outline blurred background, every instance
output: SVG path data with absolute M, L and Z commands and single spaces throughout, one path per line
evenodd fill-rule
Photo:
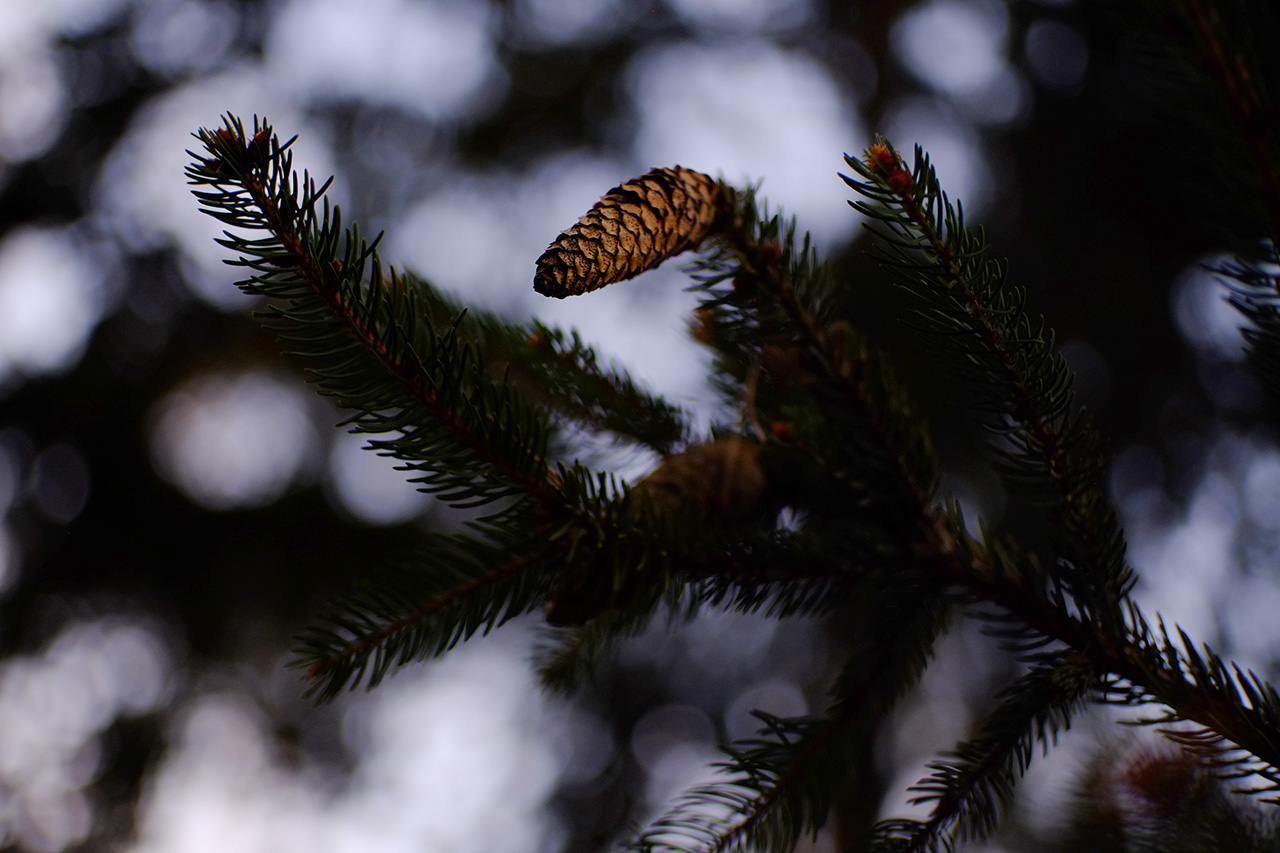
M 904 306 L 872 263 L 838 171 L 882 131 L 904 152 L 921 143 L 973 224 L 982 223 L 1057 332 L 1083 402 L 1100 417 L 1116 458 L 1110 485 L 1127 527 L 1141 603 L 1270 678 L 1280 634 L 1280 452 L 1271 412 L 1243 368 L 1238 319 L 1204 265 L 1224 249 L 1195 190 L 1201 143 L 1175 122 L 1192 95 L 1164 83 L 1137 16 L 1117 17 L 1111 4 L 1047 0 L 933 0 L 875 3 L 828 0 L 0 0 L 0 713 L 0 846 L 26 851 L 478 851 L 602 850 L 690 784 L 709 778 L 717 742 L 754 733 L 753 707 L 784 715 L 820 708 L 838 653 L 839 625 L 711 614 L 672 631 L 664 624 L 623 648 L 618 666 L 573 701 L 541 695 L 527 663 L 538 620 L 517 623 L 365 693 L 317 709 L 300 700 L 300 676 L 287 668 L 289 637 L 355 576 L 445 517 L 386 463 L 333 425 L 341 415 L 313 394 L 260 328 L 183 180 L 195 129 L 219 125 L 221 113 L 268 117 L 311 175 L 337 178 L 331 195 L 366 234 L 386 230 L 382 256 L 487 309 L 568 326 L 706 424 L 723 415 L 705 381 L 707 360 L 687 332 L 692 306 L 676 264 L 584 299 L 544 300 L 531 289 L 535 257 L 607 189 L 654 166 L 680 163 L 743 184 L 759 180 L 770 203 L 796 215 L 852 287 L 867 331 L 893 355 L 931 416 L 946 460 L 946 487 L 991 524 L 1013 511 L 959 420 L 938 367 L 900 321 Z M 903 790 L 972 723 L 973 708 L 1010 674 L 989 640 L 963 626 L 942 646 L 942 659 L 894 720 L 868 735 L 866 815 L 912 814 Z M 1012 823 L 986 850 L 1039 849 L 1100 750 L 1133 749 L 1101 713 L 1084 719 L 1050 760 L 1036 763 Z M 605 462 L 633 478 L 655 461 L 632 453 Z

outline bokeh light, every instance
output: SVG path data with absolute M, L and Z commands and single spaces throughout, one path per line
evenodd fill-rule
M 9 657 L 0 667 L 0 782 L 5 792 L 5 807 L 0 810 L 0 835 L 6 843 L 37 851 L 59 851 L 82 841 L 92 829 L 93 801 L 86 790 L 100 771 L 103 732 L 119 718 L 147 713 L 161 706 L 168 698 L 173 661 L 159 632 L 146 625 L 117 616 L 67 625 L 39 655 Z
M 150 440 L 152 459 L 158 472 L 196 503 L 211 509 L 222 510 L 266 504 L 280 497 L 314 459 L 318 443 L 310 415 L 312 399 L 293 377 L 255 370 L 239 373 L 210 373 L 192 378 L 160 400 L 152 416 Z
M 1186 341 L 1202 353 L 1224 360 L 1239 362 L 1245 357 L 1244 342 L 1240 329 L 1247 324 L 1245 318 L 1228 301 L 1229 292 L 1223 287 L 1221 277 L 1211 270 L 1219 259 L 1201 260 L 1183 271 L 1175 284 L 1173 294 L 1173 308 L 1176 324 Z
M 899 62 L 904 68 L 937 91 L 960 96 L 971 96 L 997 83 L 1007 70 L 1005 55 L 1008 25 L 1005 4 L 988 0 L 930 0 L 909 9 L 895 24 L 891 33 L 892 43 Z
M 88 500 L 91 480 L 88 462 L 80 451 L 70 444 L 57 443 L 44 449 L 35 460 L 32 470 L 30 488 L 35 505 L 45 517 L 56 524 L 69 525 L 83 509 Z
M 253 116 L 267 116 L 281 127 L 296 128 L 300 135 L 294 153 L 320 181 L 335 171 L 323 134 L 303 120 L 298 104 L 280 92 L 280 84 L 255 64 L 242 64 L 176 87 L 154 98 L 133 117 L 129 129 L 104 161 L 96 190 L 96 204 L 104 223 L 130 251 L 141 253 L 172 247 L 178 248 L 185 280 L 195 294 L 221 308 L 244 310 L 253 303 L 228 284 L 228 270 L 224 263 L 231 254 L 213 241 L 222 228 L 197 208 L 182 172 L 191 160 L 186 152 L 199 146 L 191 136 L 198 128 L 217 128 L 221 114 L 229 111 L 250 123 Z M 341 186 L 334 191 L 341 197 Z
M 400 464 L 392 458 L 376 454 L 367 449 L 367 437 L 342 432 L 332 445 L 329 457 L 329 474 L 332 496 L 343 510 L 363 522 L 371 524 L 391 524 L 404 522 L 421 515 L 432 505 L 432 498 L 416 489 L 407 479 L 412 475 L 396 468 Z
M 245 695 L 214 690 L 197 697 L 185 708 L 174 733 L 174 745 L 155 774 L 141 809 L 139 837 L 128 853 L 224 853 L 229 850 L 303 853 L 320 849 L 341 853 L 375 850 L 386 853 L 446 850 L 462 853 L 527 853 L 555 849 L 558 829 L 541 808 L 557 779 L 561 759 L 549 750 L 555 707 L 544 700 L 531 680 L 520 641 L 529 636 L 516 630 L 518 636 L 465 646 L 440 663 L 408 670 L 373 693 L 352 701 L 343 730 L 356 755 L 356 764 L 345 779 L 326 778 L 318 767 L 292 766 L 274 751 L 268 732 L 270 721 Z
M 539 46 L 554 47 L 608 37 L 623 29 L 639 15 L 647 11 L 626 0 L 516 0 L 514 13 L 516 25 L 510 35 L 521 42 Z
M 991 171 L 982 154 L 975 129 L 945 103 L 936 99 L 917 96 L 900 100 L 890 111 L 885 120 L 887 137 L 909 158 L 914 145 L 922 145 L 928 156 L 951 200 L 962 202 L 967 218 L 977 218 L 985 214 L 996 192 Z
M 209 71 L 225 60 L 232 47 L 239 28 L 239 18 L 232 4 L 219 0 L 164 0 L 139 6 L 132 36 L 133 50 L 142 64 L 158 74 L 172 77 Z
M 302 100 L 350 99 L 397 106 L 439 121 L 482 115 L 502 93 L 505 77 L 495 58 L 492 37 L 495 16 L 487 0 L 418 0 L 368 0 L 357 5 L 339 0 L 289 0 L 274 18 L 265 48 L 272 78 Z
M 680 43 L 660 45 L 640 53 L 626 73 L 639 124 L 634 143 L 634 158 L 646 167 L 677 164 L 719 175 L 734 185 L 764 180 L 763 195 L 773 206 L 798 217 L 822 248 L 829 248 L 852 236 L 858 219 L 847 206 L 848 190 L 836 175 L 845 167 L 839 155 L 866 137 L 852 104 L 823 65 L 801 51 L 782 49 L 765 40 L 721 44 Z
M 744 31 L 783 31 L 797 29 L 811 23 L 816 15 L 812 3 L 807 0 L 669 0 L 670 5 L 679 16 L 696 25 L 711 28 Z
M 41 155 L 52 145 L 63 128 L 69 106 L 64 76 L 54 49 L 60 37 L 78 35 L 113 17 L 129 0 L 54 0 L 33 5 L 10 1 L 0 4 L 0 163 L 21 161 Z
M 62 372 L 74 365 L 84 351 L 89 335 L 107 306 L 103 280 L 111 262 L 103 258 L 86 257 L 86 250 L 69 229 L 23 228 L 9 232 L 0 242 L 0 388 L 18 377 Z

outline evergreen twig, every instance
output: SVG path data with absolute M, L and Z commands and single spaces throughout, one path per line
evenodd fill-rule
M 571 688 L 614 641 L 643 627 L 663 601 L 683 617 L 710 606 L 782 617 L 842 610 L 859 625 L 826 713 L 792 720 L 763 715 L 761 736 L 729 747 L 721 781 L 689 793 L 635 842 L 643 850 L 782 850 L 821 827 L 834 807 L 853 792 L 864 739 L 922 673 L 955 601 L 998 608 L 978 615 L 1031 670 L 997 698 L 979 731 L 937 762 L 915 790 L 935 807 L 929 820 L 880 823 L 874 841 L 884 849 L 927 850 L 990 834 L 1038 744 L 1047 749 L 1087 698 L 1130 706 L 1163 706 L 1149 722 L 1223 775 L 1256 776 L 1262 793 L 1280 792 L 1280 695 L 1260 677 L 1235 667 L 1158 620 L 1153 629 L 1129 595 L 1133 583 L 1116 517 L 1100 485 L 1106 462 L 1094 424 L 1072 408 L 1070 375 L 1044 323 L 1025 312 L 1025 297 L 948 199 L 920 149 L 911 172 L 883 140 L 850 164 L 862 179 L 845 178 L 866 200 L 855 205 L 879 224 L 880 258 L 921 299 L 920 321 L 944 347 L 991 434 L 990 453 L 1007 485 L 1047 512 L 1056 535 L 1048 555 L 1028 553 L 1009 535 L 969 535 L 956 507 L 936 504 L 936 459 L 928 433 L 897 379 L 839 308 L 847 301 L 796 226 L 758 207 L 754 190 L 737 191 L 697 174 L 696 238 L 716 242 L 692 270 L 704 295 L 696 334 L 715 351 L 716 380 L 760 441 L 723 432 L 675 453 L 688 438 L 682 414 L 617 371 L 605 371 L 579 339 L 543 326 L 518 327 L 481 313 L 468 314 L 414 277 L 383 271 L 375 247 L 348 230 L 309 177 L 296 178 L 288 150 L 259 122 L 251 135 L 230 115 L 221 130 L 197 134 L 208 150 L 187 171 L 205 210 L 231 226 L 265 232 L 261 240 L 225 233 L 251 275 L 240 287 L 269 298 L 268 322 L 305 361 L 319 388 L 356 413 L 347 422 L 405 465 L 421 486 L 457 506 L 490 507 L 463 533 L 438 537 L 396 569 L 374 576 L 299 640 L 299 661 L 321 699 L 358 683 L 375 684 L 396 666 L 426 657 L 546 604 L 549 620 L 573 624 L 544 655 L 544 680 Z M 548 448 L 562 420 L 623 436 L 665 454 L 657 470 L 630 490 L 577 462 L 552 465 Z M 597 282 L 580 241 L 560 247 L 584 281 Z M 634 199 L 626 194 L 600 207 L 625 225 Z M 636 271 L 685 248 L 684 238 L 669 240 Z M 774 514 L 785 505 L 797 513 L 794 529 L 774 529 Z M 1275 299 L 1241 297 L 1252 310 L 1276 313 Z

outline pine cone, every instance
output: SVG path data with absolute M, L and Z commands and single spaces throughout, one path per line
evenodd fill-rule
M 742 437 L 730 436 L 699 445 L 667 458 L 652 472 L 631 489 L 626 510 L 634 520 L 637 514 L 658 513 L 687 524 L 686 532 L 711 528 L 730 531 L 733 525 L 761 520 L 770 505 L 769 485 L 760 459 L 760 445 Z M 597 567 L 595 571 L 573 577 L 555 591 L 547 603 L 546 618 L 551 625 L 581 625 L 608 610 L 656 588 L 653 579 L 642 574 L 633 574 L 621 580 Z
M 585 293 L 633 277 L 662 263 L 666 259 L 698 246 L 714 230 L 723 198 L 717 181 L 702 173 L 677 166 L 670 168 L 658 168 L 609 191 L 577 224 L 564 231 L 538 259 L 534 287 L 538 293 L 559 298 Z
M 699 525 L 721 527 L 751 520 L 759 515 L 767 504 L 768 483 L 760 460 L 760 444 L 738 436 L 730 436 L 699 445 L 669 457 L 630 491 L 633 505 L 655 508 L 695 520 Z

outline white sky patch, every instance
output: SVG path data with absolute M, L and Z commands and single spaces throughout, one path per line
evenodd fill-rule
M 60 36 L 82 34 L 101 24 L 127 4 L 130 0 L 44 0 L 38 3 L 25 3 L 18 0 L 0 0 L 0 161 L 20 162 L 43 154 L 62 131 L 67 116 L 68 102 L 66 87 L 52 47 Z
M 158 472 L 198 504 L 216 510 L 267 504 L 281 496 L 315 455 L 317 439 L 309 414 L 312 396 L 294 377 L 255 370 L 240 374 L 212 373 L 196 377 L 163 397 L 151 415 L 150 442 L 152 460 Z
M 432 498 L 416 489 L 408 480 L 413 473 L 395 469 L 401 462 L 365 449 L 369 436 L 342 432 L 333 443 L 329 457 L 329 480 L 333 497 L 348 512 L 367 524 L 393 524 L 407 521 L 423 513 L 431 504 Z M 377 436 L 374 438 L 387 438 L 392 436 Z
M 581 152 L 569 152 L 533 166 L 525 176 L 502 172 L 479 175 L 459 175 L 422 200 L 390 227 L 383 254 L 422 274 L 435 285 L 453 292 L 470 302 L 523 318 L 548 300 L 532 291 L 536 260 L 561 231 L 574 223 L 609 189 L 634 176 L 635 166 L 619 160 L 603 160 Z
M 1146 447 L 1129 448 L 1113 464 L 1113 488 L 1129 545 L 1129 555 L 1139 577 L 1137 598 L 1150 620 L 1157 611 L 1170 623 L 1177 623 L 1198 641 L 1214 643 L 1216 650 L 1250 667 L 1266 666 L 1280 651 L 1280 623 L 1274 617 L 1280 593 L 1273 571 L 1280 545 L 1280 455 L 1265 439 L 1224 432 L 1204 442 L 1195 452 L 1206 468 L 1184 507 L 1164 492 L 1160 456 Z
M 269 119 L 284 139 L 298 134 L 294 147 L 295 163 L 321 182 L 334 173 L 333 159 L 323 140 L 325 135 L 305 121 L 292 101 L 257 66 L 243 66 L 167 91 L 140 110 L 103 165 L 95 199 L 103 220 L 133 252 L 157 251 L 173 244 L 178 249 L 185 280 L 195 293 L 215 305 L 231 309 L 247 309 L 253 302 L 232 285 L 240 273 L 222 263 L 233 254 L 215 243 L 225 226 L 199 211 L 183 171 L 192 159 L 185 151 L 203 152 L 201 144 L 190 135 L 202 127 L 212 130 L 221 126 L 221 116 L 229 111 L 246 122 L 246 132 L 251 132 L 254 114 Z M 342 197 L 341 187 L 334 187 L 331 196 Z
M 1218 626 L 1214 608 L 1220 591 L 1228 579 L 1234 578 L 1238 567 L 1237 531 L 1240 514 L 1239 499 L 1235 489 L 1222 473 L 1213 471 L 1198 484 L 1183 517 L 1169 526 L 1152 529 L 1145 535 L 1129 534 L 1129 555 L 1140 579 L 1137 599 L 1150 618 L 1158 611 L 1168 624 L 1176 623 L 1191 636 L 1203 640 L 1215 636 Z
M 10 233 L 0 243 L 0 380 L 15 376 L 33 376 L 66 370 L 79 361 L 91 332 L 105 310 L 103 287 L 104 267 L 85 256 L 69 230 L 24 228 Z
M 492 35 L 495 15 L 486 0 L 367 0 L 357 4 L 341 0 L 290 0 L 273 20 L 266 42 L 266 55 L 274 78 L 303 99 L 323 101 L 352 100 L 398 107 L 435 120 L 446 121 L 482 114 L 506 85 L 494 53 Z
M 1280 529 L 1280 453 L 1273 449 L 1267 449 L 1257 453 L 1245 470 L 1243 480 L 1243 506 L 1250 520 L 1256 525 L 1265 530 L 1273 530 Z
M 765 180 L 762 191 L 770 206 L 798 216 L 799 230 L 811 232 L 821 248 L 829 247 L 852 236 L 858 218 L 847 205 L 850 192 L 837 175 L 847 170 L 840 152 L 859 151 L 870 141 L 853 107 L 822 64 L 800 51 L 787 51 L 763 40 L 719 45 L 685 43 L 654 48 L 638 55 L 626 75 L 640 121 L 633 154 L 643 167 L 681 165 L 724 177 L 732 184 Z
M 493 640 L 465 645 L 437 664 L 412 668 L 354 702 L 348 727 L 358 744 L 358 763 L 349 782 L 339 790 L 319 784 L 314 772 L 285 765 L 272 752 L 263 721 L 248 701 L 233 694 L 209 695 L 196 701 L 178 731 L 174 746 L 152 777 L 138 813 L 139 839 L 128 853 L 336 853 L 450 851 L 454 853 L 527 853 L 555 849 L 558 830 L 542 808 L 553 790 L 561 763 L 544 732 L 551 709 L 528 673 L 523 633 L 518 644 Z
M 813 18 L 812 4 L 806 0 L 668 0 L 668 4 L 681 17 L 695 25 L 743 31 L 754 30 L 775 31 L 793 29 L 811 23 Z
M 986 124 L 1007 124 L 1025 116 L 1031 107 L 1032 95 L 1024 77 L 1006 61 L 1008 21 L 1004 4 L 990 0 L 934 0 L 914 7 L 896 22 L 890 34 L 892 48 L 900 65 L 948 100 L 969 119 Z
M 1005 57 L 1008 23 L 1004 4 L 990 0 L 932 0 L 912 8 L 895 23 L 890 34 L 891 45 L 900 65 L 919 79 L 939 92 L 963 96 L 972 95 L 995 83 L 1007 68 Z
M 584 296 L 546 300 L 535 314 L 549 325 L 578 329 L 585 340 L 593 345 L 605 361 L 615 361 L 645 387 L 663 395 L 667 400 L 691 412 L 695 429 L 705 429 L 712 418 L 725 416 L 706 381 L 710 368 L 710 351 L 693 340 L 687 329 L 697 306 L 697 296 L 683 290 L 691 281 L 678 270 L 678 262 L 667 267 Z
M 724 713 L 725 732 L 731 741 L 757 737 L 764 723 L 751 712 L 758 710 L 781 717 L 798 717 L 809 713 L 807 700 L 799 687 L 791 681 L 778 678 L 772 678 L 749 685 L 729 704 Z
M 515 21 L 520 30 L 520 36 L 537 44 L 558 46 L 600 37 L 614 32 L 630 23 L 641 10 L 627 0 L 517 0 L 514 6 Z
M 0 57 L 15 57 L 32 50 L 42 50 L 60 35 L 77 35 L 92 30 L 129 4 L 132 0 L 44 0 L 38 3 L 27 3 L 20 0 L 4 0 L 0 5 Z
M 161 75 L 172 76 L 206 71 L 216 65 L 227 53 L 239 29 L 239 12 L 228 2 L 202 2 L 198 0 L 161 0 L 138 5 L 132 36 L 133 52 L 144 65 Z
M 1245 668 L 1255 667 L 1264 672 L 1270 667 L 1280 649 L 1280 624 L 1274 616 L 1280 609 L 1280 587 L 1273 576 L 1261 577 L 1246 575 L 1235 579 L 1222 589 L 1224 600 L 1222 604 L 1223 612 L 1230 614 L 1230 618 L 1223 620 L 1223 628 L 1233 657 Z
M 647 712 L 632 729 L 631 750 L 637 761 L 648 773 L 647 790 L 650 813 L 646 819 L 653 819 L 670 807 L 672 800 L 691 788 L 709 782 L 717 776 L 717 769 L 711 765 L 725 757 L 716 748 L 716 733 L 714 723 L 704 711 L 692 705 L 674 703 L 657 707 Z
M 8 658 L 0 668 L 0 782 L 5 792 L 5 807 L 0 812 L 0 835 L 6 844 L 17 843 L 24 849 L 56 852 L 83 840 L 91 829 L 93 808 L 85 790 L 101 770 L 101 733 L 121 716 L 148 712 L 166 701 L 171 662 L 159 636 L 147 627 L 117 618 L 69 625 L 41 655 Z
M 44 0 L 40 3 L 24 3 L 19 0 L 8 0 L 0 11 L 0 22 L 28 27 L 27 38 L 38 32 L 58 34 L 79 35 L 98 27 L 134 0 Z M 23 35 L 20 28 L 18 35 Z
M 61 72 L 51 51 L 27 49 L 20 54 L 0 55 L 0 159 L 17 162 L 40 156 L 55 142 L 63 128 L 67 114 L 67 94 Z
M 994 196 L 991 171 L 979 152 L 979 141 L 974 128 L 936 100 L 927 98 L 908 98 L 895 105 L 885 120 L 886 135 L 904 157 L 909 168 L 913 163 L 915 144 L 922 145 L 937 173 L 943 189 L 953 202 L 962 201 L 967 222 L 979 221 Z

